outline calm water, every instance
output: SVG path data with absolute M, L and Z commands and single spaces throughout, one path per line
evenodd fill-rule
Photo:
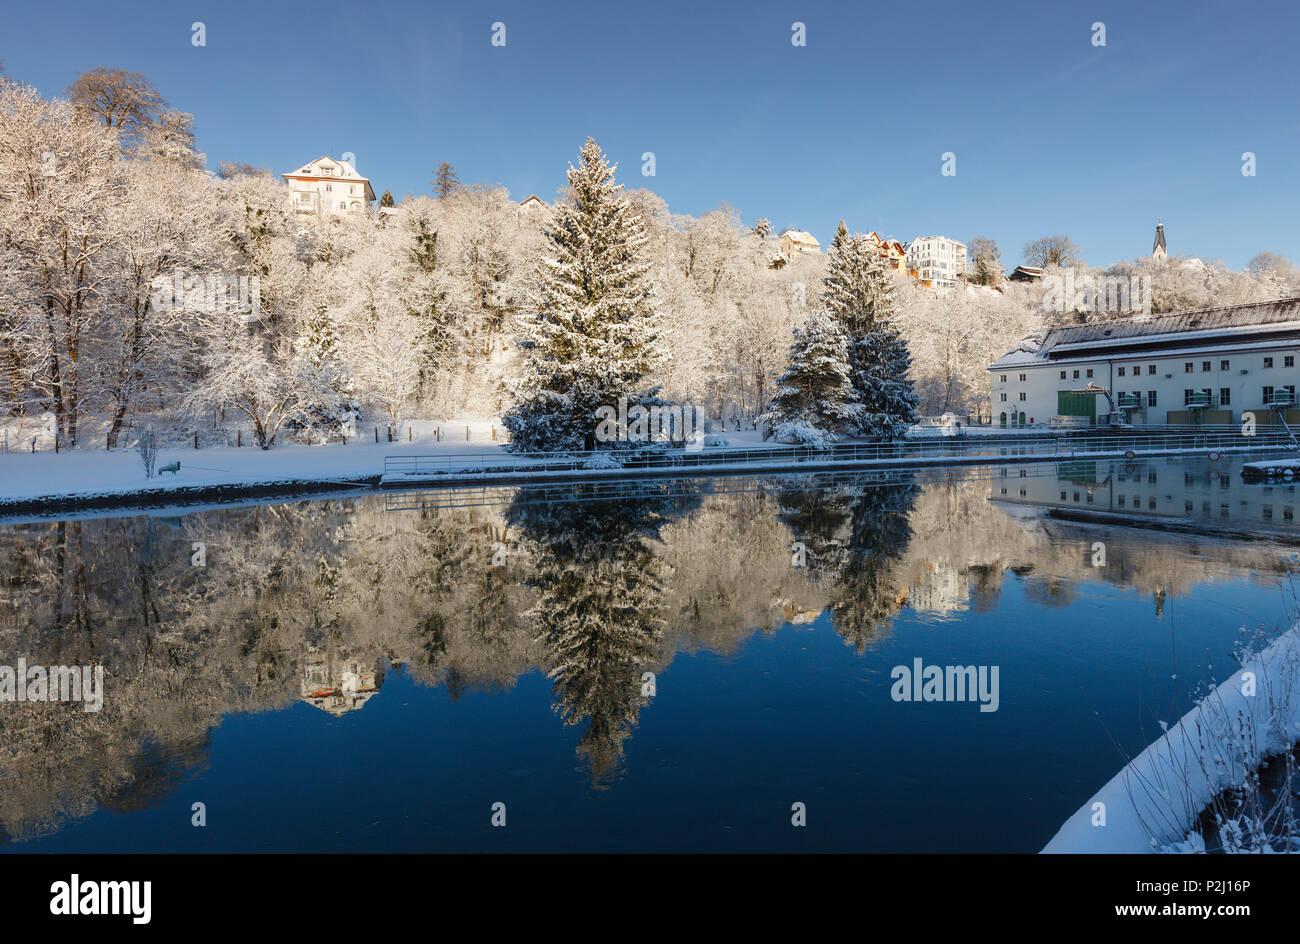
M 1285 562 L 1299 540 L 1294 487 L 1242 486 L 1235 462 L 1158 460 L 970 469 L 949 473 L 738 478 L 637 484 L 385 494 L 175 514 L 20 523 L 0 527 L 0 664 L 105 665 L 104 709 L 90 714 L 77 705 L 0 703 L 0 837 L 7 851 L 812 850 L 1036 852 L 1077 807 L 1191 704 L 1197 689 L 1232 672 L 1234 647 L 1248 634 L 1288 626 L 1295 609 Z M 999 704 L 893 701 L 891 669 L 922 663 L 999 667 Z M 792 803 L 806 804 L 807 827 L 791 826 Z M 206 804 L 206 827 L 190 825 L 195 802 Z M 491 825 L 496 802 L 505 803 L 506 827 Z

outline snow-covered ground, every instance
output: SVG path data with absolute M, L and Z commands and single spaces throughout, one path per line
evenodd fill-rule
M 386 455 L 435 455 L 447 458 L 447 469 L 479 467 L 484 456 L 504 456 L 504 441 L 492 441 L 490 421 L 460 420 L 452 421 L 416 421 L 402 426 L 393 443 L 364 440 L 343 445 L 278 445 L 265 451 L 252 447 L 160 448 L 156 469 L 180 461 L 179 473 L 158 473 L 151 479 L 146 478 L 141 460 L 134 450 L 91 450 L 27 452 L 15 451 L 0 456 L 0 503 L 120 495 L 221 486 L 250 486 L 302 482 L 346 482 L 382 475 Z M 761 434 L 755 431 L 719 433 L 733 446 L 762 444 Z M 443 430 L 441 442 L 434 439 L 436 428 Z
M 1222 790 L 1241 785 L 1265 756 L 1289 749 L 1300 737 L 1300 626 L 1299 622 L 1256 655 L 1247 659 L 1239 670 L 1201 700 L 1180 721 L 1134 759 L 1066 821 L 1042 851 L 1046 853 L 1147 853 L 1159 851 L 1201 852 L 1200 837 L 1191 833 L 1197 818 Z

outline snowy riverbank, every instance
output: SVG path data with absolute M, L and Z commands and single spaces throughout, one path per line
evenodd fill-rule
M 928 467 L 1205 454 L 1215 443 L 1186 444 L 1180 435 L 1076 440 L 1054 437 L 952 438 L 917 435 L 898 447 L 846 442 L 824 451 L 763 442 L 759 431 L 727 431 L 698 451 L 667 453 L 627 470 L 613 461 L 596 462 L 557 456 L 546 458 L 507 453 L 505 442 L 492 439 L 485 423 L 483 430 L 468 441 L 422 429 L 391 443 L 366 441 L 320 445 L 279 445 L 269 450 L 220 446 L 198 450 L 177 445 L 159 450 L 156 466 L 159 470 L 180 463 L 178 470 L 146 478 L 138 455 L 133 450 L 14 453 L 0 455 L 0 514 L 36 514 L 210 501 L 315 493 L 349 486 L 422 487 L 487 483 L 504 484 L 591 478 L 783 473 Z M 1217 444 L 1222 453 L 1258 452 L 1264 445 L 1239 446 L 1230 438 Z M 387 458 L 420 456 L 419 462 L 386 464 Z
M 1130 762 L 1062 825 L 1043 853 L 1133 853 L 1202 851 L 1200 837 L 1191 835 L 1196 820 L 1222 790 L 1241 785 L 1265 756 L 1288 750 L 1300 737 L 1300 622 L 1244 663 L 1241 668 L 1204 698 L 1160 738 Z

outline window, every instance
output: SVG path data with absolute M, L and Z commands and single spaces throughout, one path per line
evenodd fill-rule
M 1093 369 L 1087 369 L 1085 374 L 1087 378 L 1093 378 L 1094 374 Z
M 1125 367 L 1119 366 L 1117 369 L 1117 376 L 1121 377 L 1125 376 Z
M 1270 405 L 1273 401 L 1274 390 L 1273 386 L 1264 386 L 1262 389 L 1262 401 L 1264 405 Z
M 1148 400 L 1147 407 L 1157 407 L 1157 392 L 1154 390 L 1150 390 L 1147 395 Z
M 1000 383 L 1006 383 L 1007 381 L 1007 375 L 1000 375 Z
M 1022 382 L 1026 381 L 1027 377 L 1027 375 L 1023 373 L 1022 372 L 1019 376 L 1019 381 Z
M 1265 357 L 1263 360 L 1263 368 L 1273 368 L 1273 357 Z
M 1292 506 L 1283 506 L 1283 519 L 1286 521 L 1294 521 L 1294 512 Z
M 1220 360 L 1220 371 L 1226 371 L 1230 369 L 1230 362 L 1227 360 Z
M 1194 390 L 1189 388 L 1184 390 L 1184 405 L 1186 406 L 1192 403 L 1194 396 Z
M 1295 360 L 1294 355 L 1288 355 L 1284 357 L 1284 367 L 1295 367 Z
M 1148 367 L 1148 375 L 1156 375 L 1156 365 L 1151 363 Z
M 1064 380 L 1067 376 L 1066 371 L 1062 370 L 1061 372 L 1060 370 L 1060 379 Z
M 1141 372 L 1141 364 L 1132 364 L 1132 371 L 1134 376 L 1139 376 Z
M 1019 396 L 1019 400 L 1022 402 L 1026 401 L 1028 395 L 1024 392 L 1020 392 Z
M 1220 406 L 1228 406 L 1231 402 L 1231 393 L 1230 388 L 1220 388 L 1219 393 L 1219 398 Z
M 1185 373 L 1189 373 L 1193 372 L 1194 368 L 1194 362 L 1185 362 L 1184 369 Z
M 1001 393 L 1000 398 L 1001 396 L 1001 402 L 1006 402 L 1007 400 L 1007 394 L 1005 393 Z
M 1153 497 L 1148 499 L 1148 508 L 1153 511 L 1156 510 L 1156 499 Z
M 357 186 L 355 185 L 351 185 L 350 189 L 350 193 L 354 195 L 357 193 Z
M 1075 370 L 1072 372 L 1073 378 L 1074 379 L 1079 379 L 1080 374 L 1079 370 Z
M 332 190 L 332 184 L 326 184 L 324 188 L 326 192 L 331 192 Z
M 1126 500 L 1124 495 L 1117 495 L 1117 501 L 1118 507 L 1125 507 Z
M 1207 360 L 1202 362 L 1202 366 L 1201 368 L 1203 372 L 1209 372 L 1212 368 L 1212 362 Z

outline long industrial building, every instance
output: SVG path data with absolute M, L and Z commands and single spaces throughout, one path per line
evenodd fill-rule
M 1004 426 L 1095 426 L 1109 414 L 1135 426 L 1221 425 L 1242 423 L 1243 413 L 1252 413 L 1258 426 L 1300 422 L 1300 410 L 1292 409 L 1300 379 L 1300 297 L 1280 300 L 1052 327 L 1028 336 L 990 366 L 993 423 Z

